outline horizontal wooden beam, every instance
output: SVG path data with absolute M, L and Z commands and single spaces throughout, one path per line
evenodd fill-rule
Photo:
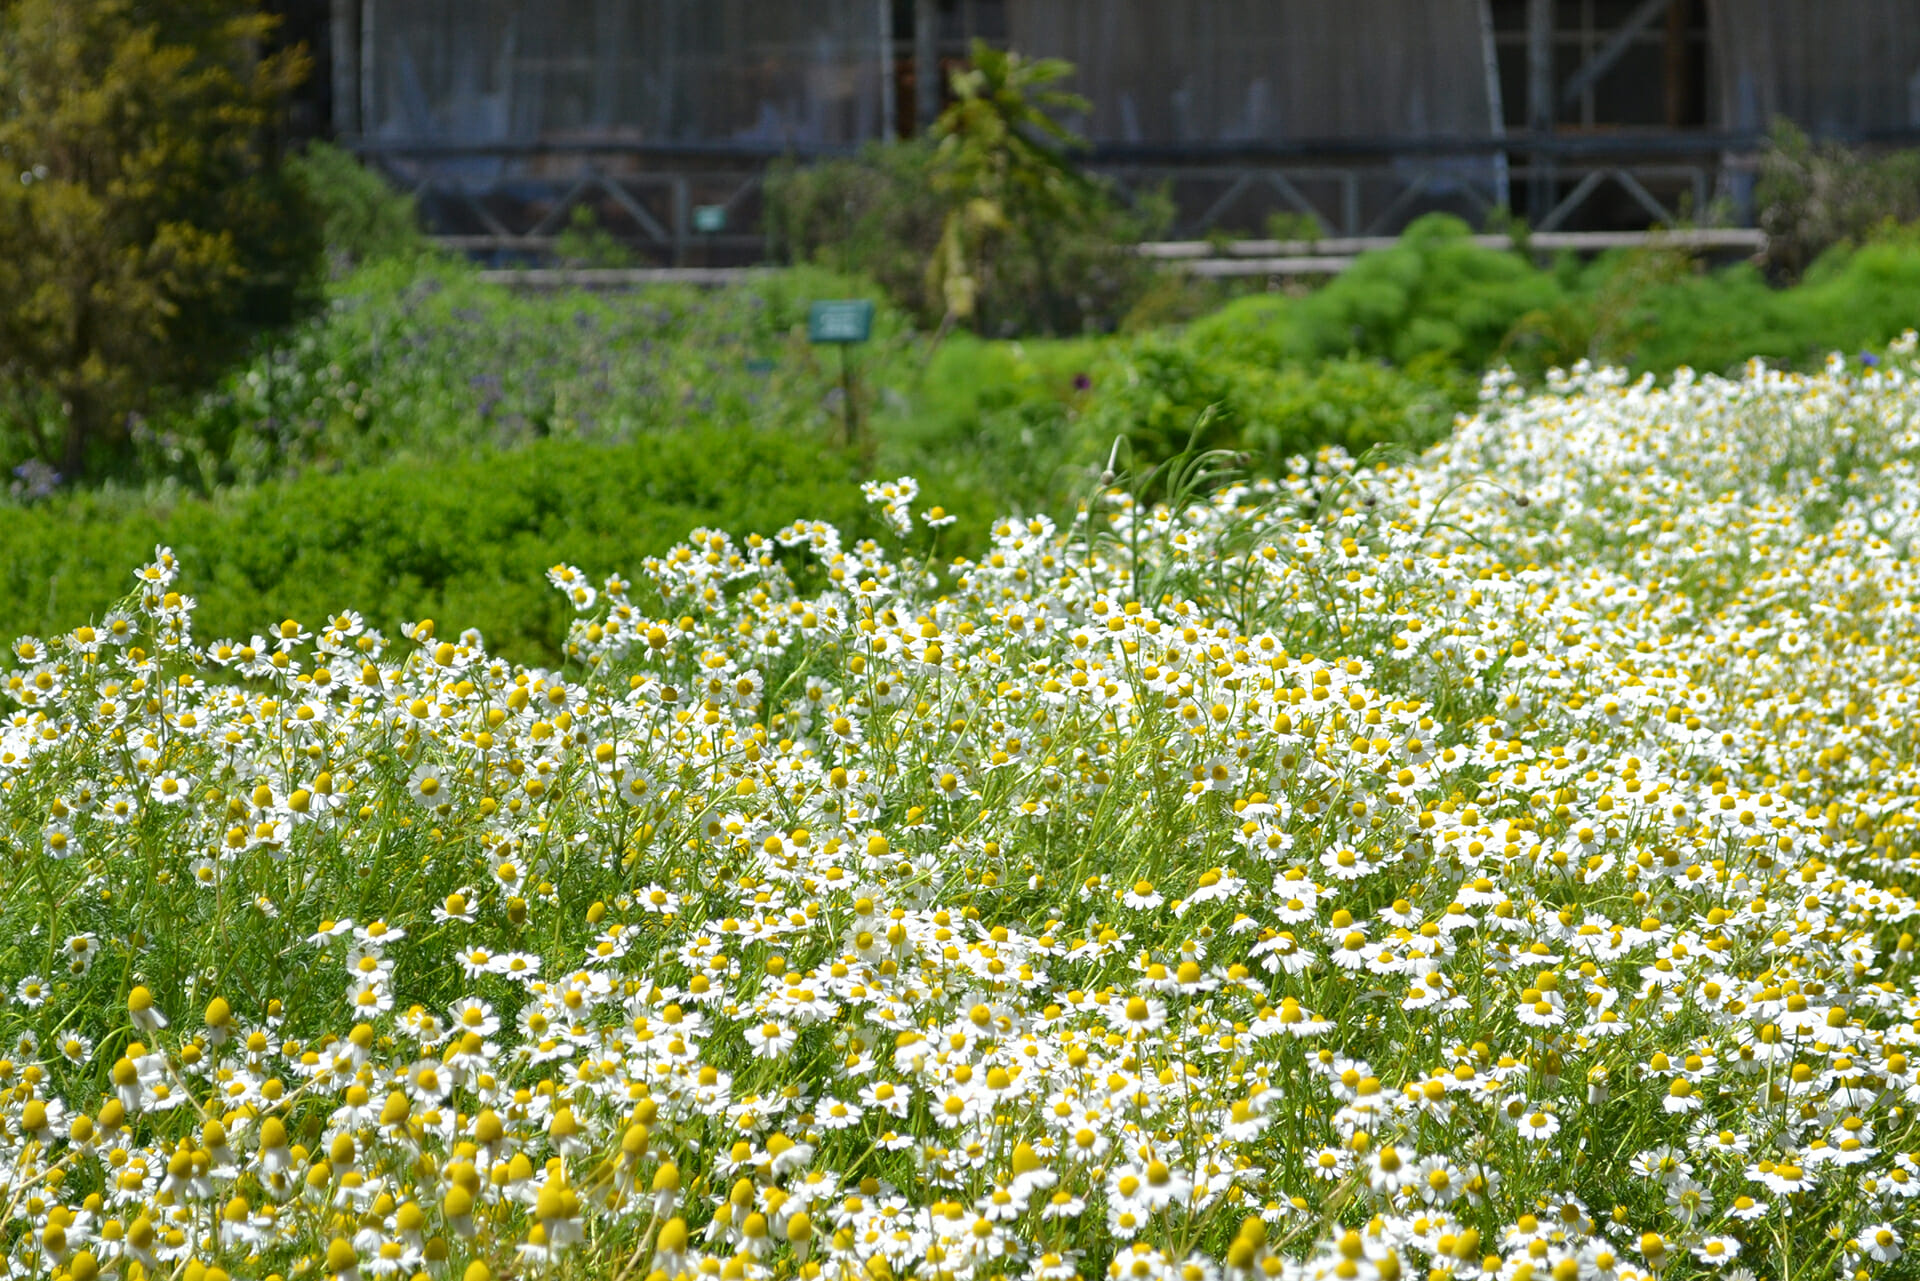
M 1170 264 L 1190 275 L 1207 278 L 1222 278 L 1261 275 L 1334 275 L 1344 271 L 1357 260 L 1352 256 L 1332 255 L 1288 255 L 1282 256 L 1247 258 L 1218 258 L 1175 260 Z
M 1740 227 L 1637 232 L 1538 232 L 1525 239 L 1532 250 L 1595 253 L 1620 248 L 1657 247 L 1756 252 L 1766 248 L 1765 232 Z M 1140 244 L 1137 251 L 1143 256 L 1163 260 L 1189 261 L 1217 258 L 1266 258 L 1296 256 L 1347 257 L 1388 248 L 1398 243 L 1398 237 L 1378 236 L 1288 240 L 1253 239 L 1224 241 L 1169 241 Z M 1471 242 L 1484 248 L 1503 249 L 1515 247 L 1514 238 L 1504 235 L 1475 235 Z
M 743 283 L 767 274 L 772 269 L 761 267 L 666 267 L 662 268 L 566 269 L 527 268 L 523 269 L 484 270 L 477 273 L 481 282 L 528 290 L 581 289 L 622 289 L 672 284 L 712 287 Z
M 1332 275 L 1344 271 L 1363 253 L 1389 248 L 1399 242 L 1393 237 L 1348 237 L 1306 241 L 1246 240 L 1217 244 L 1205 241 L 1154 242 L 1137 245 L 1137 253 L 1185 273 L 1207 278 Z M 666 267 L 603 269 L 525 268 L 479 271 L 481 281 L 524 290 L 583 289 L 624 289 L 669 284 L 715 287 L 749 282 L 775 269 L 764 267 Z M 1758 253 L 1766 248 L 1766 236 L 1758 230 L 1716 228 L 1665 232 L 1544 232 L 1531 235 L 1526 243 L 1533 251 L 1588 253 L 1639 247 Z M 551 238 L 443 237 L 434 242 L 449 249 L 468 247 L 468 242 L 485 241 L 489 249 L 510 248 L 530 252 L 552 250 Z M 1471 236 L 1473 244 L 1492 249 L 1515 248 L 1515 240 L 1505 235 Z

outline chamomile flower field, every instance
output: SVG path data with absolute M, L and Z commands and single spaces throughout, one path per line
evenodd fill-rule
M 1477 414 L 1419 460 L 1386 464 L 1326 451 L 1283 477 L 1157 507 L 1108 489 L 1076 513 L 1002 521 L 978 561 L 932 555 L 943 512 L 907 478 L 867 486 L 896 538 L 859 544 L 816 522 L 737 541 L 709 530 L 609 581 L 553 569 L 576 612 L 561 670 L 519 669 L 424 619 L 385 634 L 358 615 L 268 621 L 251 637 L 199 635 L 175 554 L 159 548 L 121 612 L 13 646 L 0 739 L 1 1242 L 10 1276 L 146 1279 L 452 1277 L 1209 1280 L 1284 1278 L 1910 1277 L 1920 1179 L 1920 996 L 1914 954 L 1920 686 L 1920 381 L 1911 334 L 1882 365 L 1655 382 L 1583 367 L 1534 394 L 1492 377 Z

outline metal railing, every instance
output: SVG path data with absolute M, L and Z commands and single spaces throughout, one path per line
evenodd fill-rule
M 1202 277 L 1313 276 L 1337 274 L 1349 268 L 1359 255 L 1397 244 L 1395 237 L 1359 237 L 1316 240 L 1164 241 L 1139 244 L 1136 252 L 1171 269 Z M 1496 250 L 1524 246 L 1534 252 L 1596 253 L 1625 247 L 1680 248 L 1699 253 L 1759 254 L 1767 247 L 1764 233 L 1750 229 L 1704 229 L 1667 232 L 1605 232 L 1537 233 L 1519 241 L 1504 235 L 1473 236 L 1472 243 Z M 609 269 L 551 268 L 515 268 L 481 271 L 483 281 L 531 291 L 566 288 L 625 289 L 660 284 L 719 286 L 745 282 L 768 272 L 765 267 L 662 267 Z
M 1676 130 L 1672 132 L 1408 140 L 1372 139 L 1179 147 L 1100 146 L 1083 153 L 1082 164 L 1129 194 L 1168 189 L 1177 210 L 1173 233 L 1188 240 L 1227 230 L 1258 231 L 1274 213 L 1310 220 L 1330 238 L 1392 235 L 1422 213 L 1441 208 L 1481 222 L 1530 190 L 1550 192 L 1545 208 L 1519 211 L 1538 233 L 1669 227 L 1714 211 L 1745 225 L 1752 222 L 1751 189 L 1765 141 L 1761 135 Z M 448 245 L 479 253 L 521 258 L 549 256 L 576 206 L 587 203 L 605 215 L 603 226 L 651 261 L 672 266 L 746 266 L 764 257 L 764 176 L 774 160 L 854 155 L 853 149 L 750 146 L 639 146 L 617 142 L 451 144 L 348 141 L 363 159 L 417 199 L 430 231 Z M 725 210 L 725 231 L 702 232 L 692 212 L 704 204 Z M 1920 142 L 1920 132 L 1847 139 L 1869 144 Z

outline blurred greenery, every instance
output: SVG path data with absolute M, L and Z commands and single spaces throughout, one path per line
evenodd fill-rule
M 1005 216 L 978 205 L 956 204 L 952 186 L 938 183 L 943 157 L 931 141 L 869 146 L 856 156 L 774 167 L 766 182 L 769 253 L 778 262 L 811 265 L 872 280 L 893 306 L 923 330 L 936 328 L 949 312 L 945 273 L 928 271 L 946 245 L 970 260 L 971 324 L 978 333 L 998 337 L 1040 333 L 1108 332 L 1128 325 L 1143 308 L 1149 316 L 1180 310 L 1189 295 L 1211 296 L 1216 290 L 1166 276 L 1131 251 L 1133 245 L 1162 235 L 1172 212 L 1163 194 L 1149 193 L 1129 208 L 1096 185 L 1080 189 L 1072 218 L 1048 224 L 1044 235 L 1013 234 L 966 221 Z M 1041 214 L 1022 215 L 1027 226 L 1039 225 Z
M 1830 142 L 1816 143 L 1788 120 L 1776 121 L 1762 158 L 1756 194 L 1760 227 L 1769 235 L 1768 264 L 1789 279 L 1796 278 L 1829 249 L 1841 245 L 1860 245 L 1888 228 L 1920 220 L 1920 150 L 1899 150 L 1875 155 Z
M 875 532 L 853 482 L 912 473 L 960 521 L 942 535 L 941 555 L 977 551 L 997 514 L 1073 510 L 1112 459 L 1141 470 L 1196 445 L 1238 453 L 1246 470 L 1271 471 L 1324 445 L 1423 447 L 1475 406 L 1482 372 L 1508 362 L 1526 379 L 1582 359 L 1618 361 L 1638 371 L 1732 371 L 1753 354 L 1787 366 L 1881 345 L 1912 323 L 1920 289 L 1920 237 L 1901 231 L 1827 251 L 1792 289 L 1775 289 L 1748 263 L 1711 271 L 1682 254 L 1643 251 L 1537 265 L 1522 253 L 1476 247 L 1459 221 L 1433 217 L 1316 290 L 1244 296 L 1195 321 L 1124 335 L 993 341 L 962 331 L 933 343 L 873 280 L 804 265 L 721 290 L 519 293 L 483 283 L 468 264 L 371 235 L 346 260 L 361 263 L 328 285 L 324 312 L 274 336 L 206 393 L 158 410 L 136 425 L 134 465 L 124 479 L 83 489 L 18 479 L 0 509 L 0 638 L 53 629 L 108 608 L 158 541 L 176 547 L 210 636 L 353 606 L 383 628 L 426 615 L 451 628 L 477 627 L 508 655 L 552 662 L 564 619 L 540 572 L 564 559 L 596 575 L 629 570 L 704 523 L 744 534 L 815 515 L 862 535 Z M 866 431 L 850 445 L 841 439 L 839 355 L 806 343 L 806 305 L 824 296 L 876 299 L 874 340 L 850 352 Z M 8 465 L 26 460 L 18 441 L 0 435 Z
M 179 389 L 191 388 L 234 359 L 260 327 L 283 324 L 311 304 L 322 272 L 322 233 L 301 187 L 281 164 L 276 130 L 287 96 L 309 68 L 300 48 L 266 51 L 276 19 L 248 0 L 12 0 L 0 7 L 0 261 L 0 411 L 16 449 L 72 478 L 109 469 L 123 454 L 131 415 Z
M 324 141 L 314 141 L 284 163 L 286 171 L 298 185 L 318 222 L 337 276 L 356 265 L 384 259 L 405 259 L 425 253 L 429 242 L 419 229 L 414 201 L 374 171 L 363 166 L 350 152 Z
M 851 534 L 868 532 L 868 519 L 855 484 L 862 475 L 858 457 L 813 440 L 742 429 L 706 428 L 640 437 L 616 444 L 541 439 L 509 455 L 454 460 L 429 468 L 396 463 L 345 475 L 280 480 L 205 497 L 116 504 L 110 495 L 83 492 L 29 508 L 0 506 L 0 630 L 8 636 L 51 631 L 99 613 L 134 588 L 133 568 L 151 558 L 156 542 L 171 545 L 184 563 L 180 587 L 199 602 L 196 625 L 203 637 L 249 636 L 284 616 L 311 621 L 350 606 L 384 629 L 429 616 L 444 630 L 479 628 L 496 651 L 528 661 L 554 661 L 571 610 L 543 579 L 545 569 L 562 560 L 603 575 L 635 567 L 642 555 L 664 551 L 698 525 L 735 533 L 770 532 L 801 516 L 832 520 Z

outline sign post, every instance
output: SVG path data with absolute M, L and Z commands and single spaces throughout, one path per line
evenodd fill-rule
M 727 210 L 725 205 L 706 204 L 693 206 L 691 213 L 692 229 L 698 237 L 701 249 L 701 259 L 704 265 L 712 266 L 714 259 L 713 249 L 714 237 L 726 230 L 727 220 Z
M 849 347 L 870 340 L 874 308 L 870 300 L 826 300 L 811 303 L 808 316 L 808 339 L 815 345 L 838 345 L 841 351 L 841 381 L 843 397 L 843 417 L 847 443 L 852 444 L 856 437 L 858 423 L 852 362 L 849 355 Z

